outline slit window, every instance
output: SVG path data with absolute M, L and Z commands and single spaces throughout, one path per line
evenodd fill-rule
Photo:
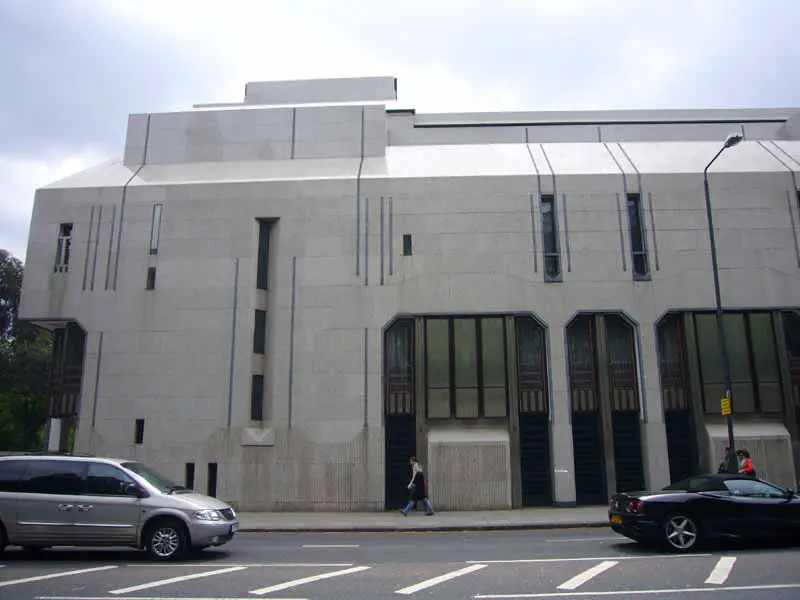
M 634 277 L 641 278 L 645 278 L 649 276 L 649 268 L 646 244 L 646 236 L 642 217 L 641 200 L 641 194 L 627 194 L 627 206 L 630 231 L 631 255 Z
M 135 424 L 135 444 L 143 444 L 144 433 L 145 419 L 136 419 Z
M 195 463 L 191 462 L 185 463 L 185 486 L 190 490 L 194 488 L 195 476 Z
M 149 250 L 149 254 L 153 255 L 158 253 L 158 249 L 160 236 L 161 223 L 163 204 L 154 204 L 151 220 L 151 226 Z
M 207 495 L 212 497 L 216 497 L 217 491 L 218 463 L 208 463 L 207 490 Z
M 541 215 L 545 281 L 558 281 L 561 277 L 560 255 L 557 224 L 555 196 L 551 195 L 541 196 Z
M 263 421 L 264 417 L 264 376 L 261 374 L 253 374 L 251 377 L 251 394 L 250 419 L 254 421 Z
M 258 243 L 257 266 L 257 289 L 264 290 L 268 290 L 268 270 L 269 248 L 270 229 L 271 225 L 270 221 L 258 220 Z
M 63 273 L 68 272 L 71 250 L 73 223 L 61 223 L 59 229 L 59 233 L 57 243 L 57 250 L 54 271 L 58 273 Z
M 152 266 L 148 268 L 147 272 L 146 287 L 147 290 L 154 290 L 155 286 L 156 278 L 156 267 Z
M 253 347 L 253 354 L 264 354 L 266 345 L 266 312 L 262 310 L 256 310 L 255 313 L 254 324 Z
M 403 256 L 412 256 L 412 238 L 411 234 L 404 234 L 402 240 L 403 238 Z

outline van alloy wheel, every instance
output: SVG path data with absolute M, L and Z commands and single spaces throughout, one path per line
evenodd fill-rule
M 667 520 L 664 527 L 665 538 L 669 545 L 676 550 L 681 551 L 687 551 L 693 548 L 697 542 L 699 537 L 699 529 L 695 522 L 690 518 L 684 515 L 674 515 Z
M 169 520 L 156 523 L 149 529 L 146 540 L 146 549 L 153 558 L 160 560 L 169 560 L 178 558 L 185 553 L 187 546 L 187 537 L 182 528 L 179 524 Z

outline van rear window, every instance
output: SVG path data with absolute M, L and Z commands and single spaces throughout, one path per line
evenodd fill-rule
M 21 491 L 21 482 L 24 470 L 24 461 L 18 460 L 2 460 L 0 463 L 0 492 L 16 492 Z

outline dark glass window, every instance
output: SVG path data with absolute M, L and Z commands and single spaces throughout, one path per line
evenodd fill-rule
M 137 419 L 135 423 L 135 444 L 143 444 L 144 433 L 145 419 Z
M 195 476 L 195 462 L 187 462 L 185 465 L 185 487 L 190 490 L 194 488 Z
M 255 310 L 253 344 L 253 353 L 258 354 L 265 354 L 266 338 L 266 312 L 262 310 Z
M 71 250 L 73 223 L 61 223 L 59 229 L 59 234 L 57 242 L 57 249 L 54 272 L 68 272 Z
M 86 482 L 86 495 L 111 496 L 125 496 L 125 486 L 134 481 L 122 471 L 112 465 L 101 463 L 89 463 Z
M 253 374 L 251 377 L 251 393 L 250 416 L 250 420 L 262 421 L 264 417 L 264 376 L 261 374 Z
M 162 204 L 154 204 L 151 219 L 151 226 L 149 252 L 151 254 L 157 254 L 158 252 L 161 224 L 161 218 L 163 206 Z
M 541 196 L 541 212 L 543 245 L 545 276 L 546 280 L 557 280 L 561 277 L 560 257 L 556 211 L 555 197 L 551 195 Z
M 411 234 L 403 234 L 403 256 L 412 256 L 412 238 Z
M 532 317 L 518 317 L 516 321 L 518 374 L 519 380 L 519 411 L 523 413 L 548 412 L 545 342 L 544 330 Z
M 152 290 L 155 288 L 156 276 L 156 267 L 152 266 L 147 268 L 146 289 L 148 290 Z
M 268 269 L 270 228 L 271 224 L 269 221 L 259 220 L 258 225 L 259 229 L 258 238 L 257 271 L 257 289 L 265 290 L 268 289 Z
M 62 460 L 32 460 L 27 462 L 27 467 L 23 490 L 28 493 L 72 495 L 82 494 L 85 486 L 85 476 L 87 464 L 85 462 Z
M 505 322 L 503 317 L 473 318 L 465 317 L 452 319 L 432 318 L 426 320 L 427 378 L 427 414 L 429 418 L 448 418 L 471 419 L 483 417 L 505 417 L 507 413 L 507 384 L 505 338 Z
M 783 412 L 783 395 L 780 377 L 780 371 L 772 319 L 772 315 L 768 313 L 755 313 L 748 315 L 750 340 L 751 342 L 755 377 L 757 389 L 757 396 L 762 412 Z
M 765 498 L 785 498 L 787 494 L 780 489 L 771 485 L 752 479 L 736 479 L 723 481 L 725 486 L 734 496 L 756 497 Z
M 24 470 L 25 462 L 18 460 L 5 460 L 0 462 L 0 492 L 15 492 L 20 491 L 23 474 Z
M 387 396 L 386 409 L 389 414 L 415 414 L 414 399 L 414 322 L 410 319 L 399 319 L 389 328 L 386 334 L 386 350 Z
M 218 463 L 208 463 L 207 484 L 207 495 L 212 497 L 216 497 L 217 491 Z
M 649 274 L 649 268 L 646 244 L 646 236 L 643 222 L 641 204 L 641 194 L 627 194 L 627 202 L 633 270 L 634 277 L 646 278 Z

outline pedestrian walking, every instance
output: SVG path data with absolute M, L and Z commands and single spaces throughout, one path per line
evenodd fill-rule
M 739 467 L 738 471 L 739 473 L 748 475 L 752 477 L 756 477 L 756 472 L 754 468 L 752 460 L 749 453 L 746 449 L 741 449 L 736 452 L 739 462 Z
M 736 455 L 729 446 L 726 446 L 724 450 L 724 457 L 718 468 L 718 473 L 737 473 L 739 469 L 739 462 Z
M 434 514 L 433 508 L 427 493 L 427 483 L 422 465 L 417 461 L 415 457 L 411 457 L 410 462 L 412 473 L 411 479 L 408 485 L 410 496 L 408 503 L 401 513 L 406 517 L 412 508 L 416 509 L 416 504 L 420 501 L 424 502 L 427 510 L 425 515 L 430 516 Z

